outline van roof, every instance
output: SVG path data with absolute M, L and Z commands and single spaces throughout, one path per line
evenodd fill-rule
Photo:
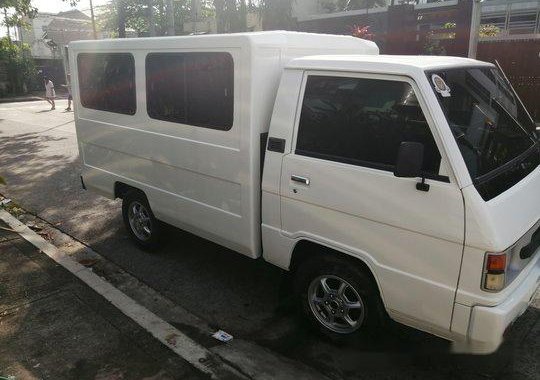
M 310 69 L 333 70 L 339 71 L 344 70 L 349 71 L 361 69 L 367 69 L 374 72 L 381 72 L 401 74 L 411 71 L 439 69 L 448 69 L 456 67 L 472 66 L 493 67 L 492 64 L 472 59 L 466 58 L 447 56 L 418 56 L 396 55 L 321 55 L 317 56 L 308 56 L 295 59 L 289 62 L 286 67 L 293 69 Z
M 69 44 L 70 49 L 91 51 L 152 49 L 169 48 L 185 48 L 189 49 L 254 46 L 289 47 L 304 49 L 319 48 L 324 45 L 330 52 L 340 50 L 352 50 L 360 54 L 379 54 L 379 49 L 374 42 L 350 36 L 283 31 L 266 31 L 260 32 L 196 35 L 185 36 L 153 37 L 117 39 L 91 40 L 74 41 Z

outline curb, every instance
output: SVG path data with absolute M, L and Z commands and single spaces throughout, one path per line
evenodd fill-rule
M 185 360 L 198 370 L 214 379 L 227 378 L 247 378 L 233 367 L 223 361 L 212 352 L 197 343 L 180 331 L 129 297 L 86 267 L 72 259 L 67 255 L 61 252 L 54 246 L 6 211 L 0 209 L 0 219 L 6 223 L 18 234 L 56 262 L 73 274 L 95 291 L 110 302 L 124 314 L 131 319 L 179 356 Z

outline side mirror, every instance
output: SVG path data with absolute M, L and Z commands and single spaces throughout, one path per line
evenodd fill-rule
M 397 177 L 401 177 L 412 178 L 421 177 L 422 181 L 416 184 L 416 189 L 420 191 L 429 191 L 430 186 L 425 183 L 425 179 L 423 175 L 422 170 L 424 155 L 424 145 L 417 142 L 402 142 L 400 145 L 396 165 L 394 171 L 394 175 Z
M 394 171 L 394 175 L 398 177 L 415 178 L 421 176 L 421 171 L 423 163 L 424 149 L 423 144 L 416 142 L 401 142 L 398 153 L 396 165 Z

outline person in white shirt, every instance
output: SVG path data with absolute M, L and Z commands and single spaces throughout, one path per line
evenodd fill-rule
M 44 76 L 44 83 L 46 94 L 45 92 L 45 97 L 47 101 L 51 106 L 51 110 L 55 110 L 55 100 L 54 102 L 55 94 L 54 85 L 52 81 L 48 78 Z

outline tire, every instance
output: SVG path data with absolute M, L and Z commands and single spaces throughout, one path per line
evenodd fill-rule
M 296 271 L 294 280 L 295 294 L 302 314 L 317 331 L 334 341 L 342 343 L 352 343 L 363 337 L 368 333 L 372 334 L 386 319 L 386 314 L 376 285 L 370 275 L 366 273 L 364 269 L 348 260 L 342 260 L 332 257 L 319 257 L 301 263 Z M 325 291 L 323 284 L 327 286 Z
M 153 250 L 159 247 L 163 241 L 163 227 L 160 221 L 156 219 L 152 211 L 145 195 L 142 191 L 136 190 L 131 190 L 123 197 L 122 206 L 122 213 L 125 226 L 132 240 L 141 248 L 145 250 Z

